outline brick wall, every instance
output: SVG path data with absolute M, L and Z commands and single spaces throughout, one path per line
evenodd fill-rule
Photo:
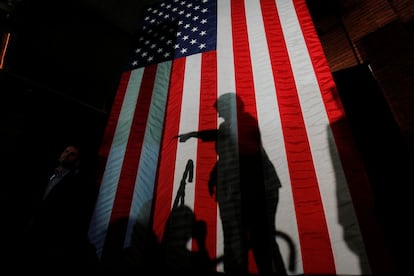
M 403 136 L 406 140 L 414 154 L 414 68 L 414 0 L 366 0 L 362 1 L 350 0 L 341 0 L 341 12 L 332 17 L 316 20 L 315 24 L 319 32 L 320 39 L 332 71 L 334 72 L 364 63 L 369 64 L 375 77 L 379 84 Z

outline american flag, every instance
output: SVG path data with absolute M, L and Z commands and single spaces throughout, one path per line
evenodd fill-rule
M 208 259 L 217 260 L 214 270 L 225 273 L 222 261 L 225 243 L 220 212 L 214 197 L 209 194 L 208 181 L 218 158 L 214 143 L 204 142 L 200 139 L 190 139 L 183 144 L 176 138 L 179 134 L 218 128 L 222 122 L 214 108 L 217 99 L 230 93 L 237 113 L 241 108 L 236 101 L 236 96 L 244 102 L 244 109 L 257 123 L 263 148 L 276 172 L 281 184 L 277 214 L 274 218 L 277 232 L 276 238 L 288 274 L 337 274 L 358 275 L 387 271 L 387 259 L 380 232 L 374 217 L 373 203 L 369 183 L 346 121 L 346 117 L 322 48 L 312 22 L 305 0 L 173 0 L 159 2 L 147 9 L 136 36 L 136 46 L 131 53 L 127 69 L 122 75 L 107 125 L 99 155 L 104 165 L 100 181 L 100 191 L 90 226 L 89 237 L 96 247 L 99 256 L 110 255 L 149 239 L 148 232 L 153 233 L 157 243 L 161 243 L 167 234 L 166 225 L 177 205 L 186 207 L 198 222 L 203 222 L 206 228 L 204 244 Z M 245 122 L 237 116 L 236 140 L 242 143 L 243 139 L 237 129 L 243 129 Z M 257 273 L 256 261 L 249 252 L 248 267 L 250 273 Z M 200 251 L 200 246 L 194 239 L 185 246 L 189 252 Z

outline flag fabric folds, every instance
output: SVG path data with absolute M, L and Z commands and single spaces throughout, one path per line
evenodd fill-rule
M 273 167 L 279 182 L 276 212 L 270 214 L 276 227 L 273 238 L 277 242 L 287 274 L 337 274 L 358 275 L 384 271 L 387 261 L 380 232 L 375 222 L 372 198 L 368 180 L 346 123 L 346 118 L 320 43 L 304 0 L 202 0 L 196 1 L 173 0 L 160 2 L 146 10 L 128 66 L 121 78 L 99 153 L 103 166 L 100 177 L 100 190 L 90 227 L 89 236 L 101 258 L 136 246 L 154 237 L 154 243 L 161 244 L 169 236 L 174 243 L 168 249 L 175 248 L 180 240 L 184 243 L 183 253 L 204 252 L 206 258 L 214 263 L 213 270 L 225 273 L 226 247 L 242 236 L 225 234 L 228 208 L 241 213 L 261 204 L 240 191 L 232 193 L 241 200 L 248 198 L 250 206 L 240 206 L 233 202 L 220 206 L 219 183 L 233 183 L 262 182 L 260 177 L 249 177 L 250 162 L 241 162 L 245 151 L 264 151 L 269 161 L 260 168 Z M 232 151 L 230 162 L 225 162 L 218 148 L 226 143 L 215 136 L 217 140 L 198 137 L 180 141 L 180 134 L 222 129 L 223 120 L 218 99 L 231 94 L 226 105 L 233 117 L 227 131 L 236 147 L 226 146 L 227 152 Z M 257 273 L 261 266 L 250 248 L 246 265 L 250 273 Z M 261 146 L 245 146 L 252 142 L 244 135 L 254 127 L 259 131 Z M 180 263 L 180 251 L 175 249 L 166 262 Z M 212 190 L 211 179 L 217 179 L 216 196 Z M 194 233 L 195 229 L 202 229 L 202 243 Z M 173 218 L 181 220 L 182 224 L 170 228 Z M 267 203 L 276 198 L 266 194 L 263 199 Z M 275 193 L 264 184 L 266 193 Z M 248 188 L 252 194 L 260 189 Z M 251 119 L 242 116 L 243 112 Z

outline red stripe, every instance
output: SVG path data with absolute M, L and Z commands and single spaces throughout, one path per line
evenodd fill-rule
M 236 86 L 236 94 L 242 101 L 244 105 L 244 109 L 238 102 L 237 108 L 238 122 L 238 138 L 240 155 L 243 155 L 245 151 L 250 151 L 247 154 L 253 153 L 253 155 L 260 154 L 260 146 L 261 142 L 259 136 L 255 137 L 256 141 L 252 141 L 250 133 L 254 130 L 258 130 L 256 134 L 259 134 L 258 129 L 257 115 L 252 67 L 249 44 L 247 25 L 245 14 L 245 8 L 244 1 L 231 1 L 232 32 Z M 250 251 L 248 257 L 248 268 L 250 273 L 257 273 L 258 269 L 252 253 Z M 254 120 L 246 120 L 242 114 L 243 110 L 248 114 L 254 118 Z M 241 167 L 241 174 L 245 173 Z
M 276 6 L 274 1 L 263 1 L 261 3 L 267 39 L 276 87 L 280 113 L 286 148 L 287 157 L 298 226 L 299 235 L 301 246 L 304 273 L 318 273 L 335 274 L 335 265 L 326 221 L 309 143 L 297 93 L 294 77 L 292 72 Z
M 353 203 L 359 223 L 369 261 L 371 265 L 371 269 L 374 274 L 392 272 L 390 255 L 385 250 L 383 235 L 375 218 L 374 202 L 372 196 L 372 191 L 360 156 L 354 143 L 351 131 L 348 124 L 343 107 L 336 89 L 332 75 L 310 15 L 304 0 L 299 1 L 295 1 L 295 7 L 298 13 L 299 20 L 310 55 L 319 85 L 336 144 L 349 187 Z
M 169 93 L 166 107 L 166 114 L 160 154 L 160 160 L 158 173 L 156 183 L 154 199 L 153 218 L 153 229 L 154 233 L 160 242 L 163 235 L 165 224 L 171 210 L 172 197 L 174 180 L 175 165 L 178 139 L 173 138 L 179 134 L 179 130 L 182 100 L 183 94 L 183 87 L 185 71 L 185 58 L 174 60 L 172 68 Z
M 132 71 L 128 71 L 122 73 L 114 101 L 111 108 L 111 112 L 106 126 L 105 132 L 103 136 L 103 140 L 99 150 L 98 159 L 97 183 L 100 185 L 101 183 L 107 160 L 110 151 L 116 128 L 124 99 L 129 80 Z
M 207 228 L 207 236 L 205 242 L 206 248 L 210 258 L 216 258 L 217 246 L 217 205 L 213 197 L 210 196 L 208 190 L 208 183 L 211 172 L 217 159 L 217 154 L 215 148 L 215 143 L 209 142 L 204 142 L 200 139 L 197 139 L 198 144 L 197 159 L 195 167 L 196 174 L 195 181 L 196 185 L 195 196 L 194 212 L 197 220 L 205 221 Z M 217 60 L 216 52 L 213 51 L 202 54 L 200 96 L 199 126 L 203 126 L 201 130 L 217 128 L 217 113 L 214 107 L 217 97 Z M 194 240 L 193 247 L 197 251 L 197 246 Z
M 112 210 L 108 232 L 106 238 L 106 243 L 114 250 L 123 246 L 133 195 L 137 173 L 146 126 L 156 74 L 157 66 L 152 65 L 145 68 L 134 114 L 132 121 L 130 132 L 122 166 L 119 179 L 118 186 L 114 201 L 114 205 Z

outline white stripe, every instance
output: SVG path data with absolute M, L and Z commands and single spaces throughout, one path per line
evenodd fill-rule
M 226 93 L 232 92 L 236 92 L 235 83 L 234 61 L 233 52 L 231 21 L 231 17 L 230 0 L 221 0 L 217 2 L 217 68 L 218 72 L 217 77 L 217 81 L 218 97 Z M 225 241 L 223 235 L 222 224 L 219 212 L 217 212 L 218 217 L 217 220 L 217 257 L 223 256 L 224 250 L 223 246 Z M 222 262 L 217 267 L 217 271 L 222 272 L 224 271 Z M 219 119 L 218 124 L 221 123 Z
M 201 58 L 202 54 L 187 56 L 186 61 L 184 79 L 183 92 L 182 107 L 180 117 L 179 135 L 180 134 L 198 130 L 200 98 L 200 86 L 201 64 Z M 193 177 L 193 182 L 189 182 L 188 179 L 183 179 L 186 166 L 189 159 L 192 159 L 195 163 L 197 155 L 197 139 L 189 139 L 184 143 L 178 143 L 174 176 L 174 180 L 172 206 L 177 196 L 177 192 L 182 182 L 185 184 L 185 191 L 184 204 L 193 210 L 194 210 L 194 203 L 195 185 L 198 185 L 195 182 L 196 177 Z M 194 163 L 194 175 L 196 175 L 197 165 Z M 189 250 L 191 250 L 191 243 L 187 244 Z
M 151 211 L 156 173 L 158 162 L 161 139 L 163 128 L 167 94 L 172 61 L 159 63 L 157 67 L 157 72 L 154 80 L 155 82 L 150 105 L 148 120 L 145 130 L 145 134 L 138 166 L 137 174 L 132 201 L 125 241 L 125 246 L 130 246 L 132 236 L 134 230 L 147 230 Z M 141 228 L 136 229 L 138 224 Z
M 276 216 L 276 226 L 278 230 L 287 234 L 293 241 L 296 247 L 296 271 L 291 272 L 302 274 L 303 270 L 297 223 L 289 172 L 279 111 L 276 94 L 276 89 L 273 76 L 268 49 L 262 15 L 259 1 L 245 0 L 249 42 L 251 53 L 258 117 L 259 126 L 261 133 L 263 145 L 270 159 L 274 165 L 282 185 L 279 196 L 279 204 Z M 289 262 L 289 256 L 290 250 L 287 244 L 283 241 L 277 240 L 286 266 Z
M 333 166 L 341 163 L 336 149 L 330 152 L 329 137 L 332 137 L 331 130 L 319 87 L 301 30 L 292 1 L 281 0 L 277 2 L 278 9 L 283 10 L 280 17 L 297 88 L 310 144 L 313 160 L 315 167 L 332 246 L 337 274 L 355 274 L 368 273 L 361 270 L 360 262 L 365 263 L 367 261 L 361 235 L 359 229 L 345 177 L 341 166 Z M 352 245 L 348 245 L 344 239 L 344 229 L 352 231 L 354 240 Z M 347 217 L 347 225 L 341 225 L 339 214 Z M 355 253 L 350 250 L 349 246 L 353 248 L 356 244 L 359 252 Z M 358 258 L 358 253 L 363 253 L 361 259 Z M 341 199 L 339 204 L 338 199 L 339 191 Z
M 101 256 L 108 227 L 118 184 L 121 170 L 132 123 L 141 82 L 143 74 L 143 69 L 137 69 L 132 71 L 130 77 L 123 102 L 110 151 L 108 157 L 100 189 L 96 203 L 96 208 L 91 220 L 89 232 L 89 237 L 91 241 L 96 247 L 98 256 Z

